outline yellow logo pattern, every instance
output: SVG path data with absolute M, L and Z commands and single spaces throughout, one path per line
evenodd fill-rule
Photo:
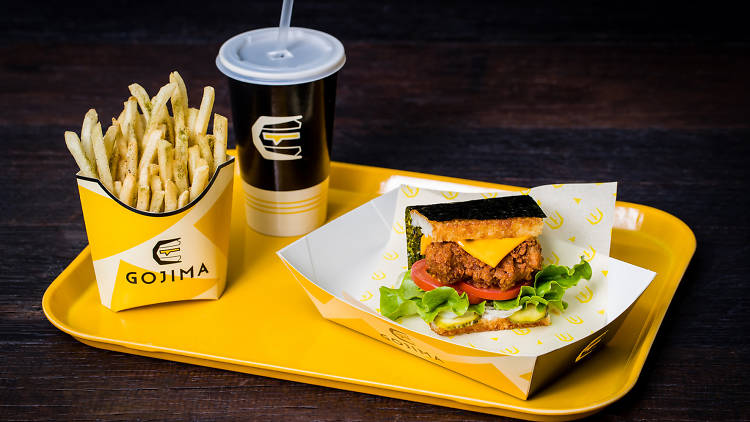
M 550 265 L 558 265 L 560 260 L 556 253 L 555 252 L 551 252 L 552 256 L 548 256 L 544 259 L 548 261 Z
M 416 197 L 419 193 L 419 188 L 417 187 L 412 187 L 407 185 L 403 185 L 401 189 L 402 193 L 408 198 L 412 198 Z
M 448 200 L 452 200 L 457 198 L 459 194 L 457 193 L 459 192 L 442 192 L 442 195 Z
M 596 254 L 596 250 L 593 246 L 589 245 L 589 249 L 583 251 L 584 255 L 585 255 L 585 259 L 587 262 L 591 262 L 594 258 Z
M 553 211 L 556 215 L 556 217 L 552 216 L 548 216 L 546 220 L 546 224 L 553 230 L 559 229 L 563 224 L 564 222 L 564 218 L 560 215 L 558 211 Z
M 586 219 L 591 225 L 595 225 L 600 223 L 602 221 L 603 217 L 604 216 L 602 211 L 597 207 L 598 208 L 595 208 L 596 212 L 591 212 L 590 215 L 591 218 L 586 218 Z
M 383 258 L 389 261 L 391 261 L 396 260 L 399 256 L 399 254 L 394 250 L 390 251 L 392 252 L 386 252 L 383 256 Z
M 573 336 L 566 332 L 567 333 L 559 333 L 555 334 L 555 337 L 559 340 L 563 342 L 569 342 L 573 340 L 574 338 Z
M 584 290 L 577 294 L 575 297 L 580 303 L 586 303 L 590 301 L 593 297 L 593 293 L 591 290 L 588 286 L 584 286 Z
M 583 319 L 576 315 L 574 316 L 566 316 L 565 319 L 570 323 L 576 325 L 582 324 L 584 322 Z

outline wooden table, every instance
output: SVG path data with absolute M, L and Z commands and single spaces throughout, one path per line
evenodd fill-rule
M 344 41 L 348 60 L 340 75 L 333 156 L 335 160 L 525 186 L 559 182 L 618 180 L 618 199 L 655 206 L 683 219 L 695 232 L 699 247 L 670 307 L 640 379 L 632 391 L 596 416 L 612 420 L 665 420 L 746 419 L 750 415 L 748 338 L 750 233 L 747 167 L 750 154 L 750 44 L 738 13 L 716 7 L 633 6 L 608 11 L 595 4 L 577 8 L 566 5 L 503 6 L 493 1 L 403 6 L 400 1 L 342 2 L 328 1 L 297 3 L 293 24 L 327 30 Z M 87 243 L 74 177 L 75 165 L 64 146 L 63 130 L 79 130 L 85 111 L 92 106 L 105 118 L 118 113 L 130 82 L 139 81 L 152 93 L 165 82 L 170 71 L 178 69 L 191 87 L 216 86 L 216 111 L 229 116 L 228 87 L 213 63 L 220 43 L 234 33 L 276 23 L 280 1 L 241 2 L 231 5 L 178 3 L 85 5 L 49 8 L 27 2 L 12 5 L 0 19 L 0 95 L 1 173 L 0 227 L 3 255 L 0 268 L 0 420 L 142 419 L 437 420 L 494 419 L 487 415 L 99 350 L 84 345 L 54 328 L 41 313 L 42 292 Z M 192 88 L 191 103 L 199 102 L 199 89 Z

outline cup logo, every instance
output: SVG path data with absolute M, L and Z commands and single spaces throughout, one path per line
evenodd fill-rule
M 302 148 L 300 138 L 300 131 L 302 123 L 302 115 L 277 117 L 275 116 L 260 116 L 251 127 L 251 133 L 254 145 L 264 159 L 278 161 L 296 160 L 302 158 Z
M 156 262 L 161 265 L 167 265 L 181 262 L 181 255 L 177 254 L 180 252 L 180 238 L 175 238 L 173 239 L 162 240 L 157 242 L 153 249 L 153 257 Z

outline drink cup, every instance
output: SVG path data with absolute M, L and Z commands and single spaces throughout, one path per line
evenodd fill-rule
M 345 61 L 344 48 L 340 41 L 328 34 L 310 29 L 292 27 L 284 36 L 284 42 L 279 41 L 279 28 L 265 28 L 242 33 L 231 38 L 222 45 L 216 60 L 217 67 L 227 76 L 239 162 L 245 196 L 246 219 L 251 228 L 264 234 L 276 236 L 294 236 L 304 234 L 323 224 L 326 219 L 329 169 L 333 129 L 337 75 Z

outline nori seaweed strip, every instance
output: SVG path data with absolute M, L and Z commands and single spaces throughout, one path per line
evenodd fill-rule
M 415 207 L 411 206 L 407 206 L 405 210 L 405 224 L 406 242 L 408 262 L 408 268 L 410 269 L 413 264 L 424 257 L 420 252 L 421 246 L 422 231 L 420 227 L 412 225 L 410 211 Z
M 460 219 L 465 220 L 499 220 L 520 217 L 528 217 L 547 218 L 534 199 L 527 195 L 512 196 L 448 203 L 415 206 L 407 207 L 407 220 L 409 220 L 409 211 L 413 209 L 417 211 L 430 221 L 441 222 Z

